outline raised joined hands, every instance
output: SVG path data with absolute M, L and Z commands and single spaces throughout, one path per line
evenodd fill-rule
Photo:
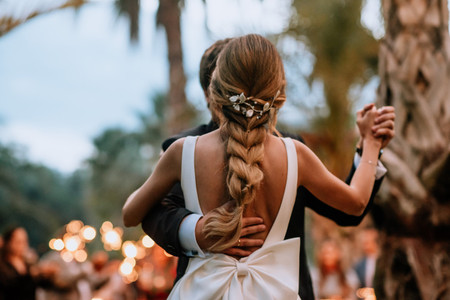
M 378 109 L 377 110 L 374 104 L 368 104 L 362 109 L 357 112 L 357 121 L 358 127 L 360 131 L 360 138 L 357 147 L 362 149 L 364 139 L 366 136 L 370 137 L 381 138 L 382 143 L 381 148 L 385 148 L 395 135 L 395 111 L 394 107 L 390 106 L 384 106 Z M 367 126 L 370 126 L 371 132 L 369 132 Z M 374 115 L 373 121 L 372 123 L 372 118 Z

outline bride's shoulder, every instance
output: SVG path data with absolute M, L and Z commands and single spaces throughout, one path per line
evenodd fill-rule
M 163 154 L 162 152 L 162 157 L 164 157 L 164 156 L 171 159 L 175 161 L 179 161 L 181 159 L 183 148 L 184 143 L 186 139 L 185 137 L 178 139 L 171 144 Z

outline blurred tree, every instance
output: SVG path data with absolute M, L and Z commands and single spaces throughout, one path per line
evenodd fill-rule
M 195 119 L 195 111 L 192 105 L 188 104 L 185 92 L 186 80 L 183 64 L 183 57 L 180 20 L 182 0 L 159 0 L 159 7 L 157 13 L 157 24 L 163 26 L 166 33 L 167 44 L 168 48 L 169 74 L 170 83 L 169 87 L 168 100 L 169 106 L 167 111 L 168 133 L 173 134 L 177 133 L 191 126 L 193 117 Z
M 148 113 L 139 112 L 140 127 L 136 131 L 128 132 L 119 128 L 111 128 L 107 129 L 94 139 L 95 152 L 88 162 L 89 176 L 87 198 L 88 205 L 92 210 L 92 220 L 99 224 L 105 220 L 109 220 L 116 224 L 122 224 L 121 209 L 128 196 L 144 182 L 151 172 L 153 165 L 159 158 L 161 143 L 165 136 L 165 116 L 164 112 L 167 105 L 167 96 L 163 94 L 158 94 L 151 98 Z
M 194 108 L 188 101 L 185 93 L 186 81 L 186 77 L 183 64 L 183 57 L 180 20 L 181 16 L 181 11 L 184 1 L 178 0 L 159 0 L 159 6 L 157 12 L 156 20 L 157 24 L 163 27 L 166 34 L 168 56 L 169 68 L 169 88 L 167 100 L 169 104 L 166 111 L 167 116 L 166 121 L 166 134 L 175 134 L 191 126 L 196 117 L 196 112 Z M 139 9 L 139 0 L 115 0 L 116 6 L 119 13 L 128 16 L 130 23 L 130 40 L 133 42 L 137 41 L 138 37 Z
M 0 232 L 12 225 L 19 225 L 25 227 L 29 233 L 31 245 L 41 251 L 48 250 L 47 242 L 59 228 L 73 219 L 84 219 L 84 208 L 82 204 L 83 182 L 84 178 L 82 174 L 77 172 L 67 177 L 43 166 L 34 164 L 19 156 L 20 150 L 14 147 L 0 144 Z
M 54 11 L 60 9 L 71 7 L 77 8 L 86 3 L 86 0 L 67 0 L 67 1 L 57 6 L 53 7 L 50 6 L 43 10 L 41 9 L 37 9 L 28 14 L 19 18 L 15 16 L 4 15 L 0 17 L 0 37 L 4 35 L 16 27 L 25 22 L 31 19 L 40 15 Z
M 137 42 L 139 38 L 139 24 L 140 4 L 140 0 L 116 0 L 115 3 L 116 9 L 119 15 L 124 15 L 128 18 L 130 23 L 129 28 L 130 42 L 133 43 Z
M 109 220 L 115 224 L 121 223 L 122 219 L 121 214 L 121 209 L 126 199 L 145 179 L 145 164 L 140 154 L 141 140 L 139 134 L 126 132 L 122 129 L 116 128 L 106 129 L 106 130 L 94 139 L 95 153 L 88 161 L 90 172 L 90 176 L 88 184 L 87 203 L 93 210 L 94 215 L 97 222 Z
M 362 0 L 318 0 L 314 1 L 296 0 L 292 3 L 297 14 L 293 14 L 287 34 L 304 43 L 315 58 L 313 69 L 309 79 L 310 83 L 321 81 L 323 85 L 327 114 L 315 116 L 311 127 L 315 133 L 309 145 L 315 150 L 331 171 L 341 178 L 348 173 L 347 165 L 341 162 L 350 161 L 353 154 L 354 134 L 353 100 L 349 94 L 352 87 L 366 83 L 375 73 L 377 57 L 377 42 L 368 31 L 360 23 Z
M 396 136 L 383 155 L 382 160 L 389 170 L 374 209 L 374 220 L 385 236 L 377 269 L 376 290 L 377 298 L 386 299 L 450 299 L 450 145 L 450 47 L 448 5 L 446 0 L 428 0 L 400 1 L 384 0 L 382 3 L 386 34 L 381 44 L 379 56 L 380 83 L 378 97 L 379 104 L 392 105 L 396 108 Z

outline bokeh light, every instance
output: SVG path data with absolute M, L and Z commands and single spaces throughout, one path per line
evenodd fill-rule
M 104 236 L 104 243 L 108 246 L 113 250 L 119 250 L 121 247 L 121 238 L 119 234 L 116 230 L 111 230 L 107 232 L 106 232 Z
M 121 264 L 119 268 L 120 273 L 124 276 L 130 275 L 133 271 L 134 267 L 129 261 L 125 260 L 121 263 Z
M 64 239 L 65 248 L 70 251 L 75 251 L 79 248 L 81 244 L 81 240 L 79 236 L 75 235 L 71 236 L 66 236 L 65 234 Z
M 74 257 L 76 261 L 81 262 L 82 262 L 86 261 L 88 256 L 87 252 L 83 249 L 79 249 L 81 250 L 77 250 L 74 254 Z
M 125 241 L 122 246 L 122 252 L 125 257 L 129 257 L 133 258 L 137 256 L 137 248 L 132 241 Z
M 147 235 L 145 235 L 142 239 L 142 243 L 144 247 L 148 248 L 152 248 L 155 244 L 155 242 Z
M 100 230 L 102 234 L 103 234 L 109 231 L 113 230 L 113 224 L 109 221 L 104 221 L 102 225 Z
M 74 258 L 72 252 L 65 250 L 61 252 L 61 256 L 64 261 L 67 262 L 71 262 L 73 259 Z
M 64 243 L 62 239 L 55 239 L 54 243 L 53 244 L 54 250 L 59 251 L 63 250 L 64 248 Z
M 82 221 L 78 220 L 73 220 L 67 224 L 66 228 L 67 232 L 72 233 L 74 234 L 79 232 L 83 226 L 84 225 Z
M 92 226 L 86 225 L 81 230 L 81 235 L 84 240 L 88 241 L 92 241 L 96 236 L 96 230 Z

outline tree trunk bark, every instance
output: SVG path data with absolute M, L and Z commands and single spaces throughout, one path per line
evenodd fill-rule
M 383 0 L 382 4 L 386 30 L 386 35 L 380 46 L 379 59 L 380 86 L 378 92 L 378 105 L 393 105 L 396 110 L 396 136 L 383 154 L 382 162 L 389 169 L 373 211 L 374 222 L 383 233 L 382 252 L 377 266 L 376 285 L 376 293 L 378 299 L 450 299 L 450 241 L 448 237 L 450 229 L 450 51 L 450 41 L 448 27 L 448 4 L 446 0 Z
M 159 0 L 160 3 L 157 15 L 157 23 L 162 25 L 165 30 L 167 39 L 168 51 L 170 85 L 168 94 L 167 127 L 169 134 L 175 134 L 186 128 L 192 116 L 192 109 L 188 105 L 185 92 L 186 80 L 183 64 L 183 59 L 181 35 L 180 20 L 180 16 L 181 12 L 178 0 Z

